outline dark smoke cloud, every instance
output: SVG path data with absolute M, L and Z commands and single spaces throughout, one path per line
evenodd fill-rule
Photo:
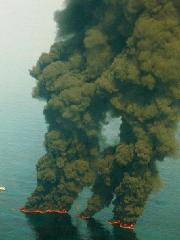
M 177 144 L 175 134 L 179 117 L 180 84 L 179 80 L 180 72 L 180 34 L 178 1 L 166 0 L 90 0 L 86 1 L 78 0 L 68 0 L 66 9 L 55 14 L 58 30 L 57 42 L 52 46 L 49 53 L 42 54 L 36 65 L 31 71 L 31 75 L 37 79 L 37 86 L 34 90 L 34 96 L 45 99 L 47 103 L 44 112 L 49 128 L 45 138 L 46 155 L 41 158 L 37 165 L 37 187 L 25 206 L 31 209 L 43 209 L 70 208 L 73 202 L 85 186 L 92 186 L 93 194 L 83 213 L 92 216 L 113 201 L 114 209 L 114 218 L 121 219 L 125 222 L 135 222 L 142 213 L 149 195 L 159 184 L 158 172 L 156 168 L 156 160 L 162 161 L 166 156 L 171 156 L 177 151 Z M 120 143 L 102 151 L 99 144 L 99 138 L 101 134 L 102 122 L 106 121 L 107 112 L 114 117 L 121 117 L 122 121 L 120 128 Z

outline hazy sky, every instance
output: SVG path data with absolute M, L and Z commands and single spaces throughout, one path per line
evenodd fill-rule
M 53 19 L 53 15 L 54 11 L 61 8 L 63 1 L 61 0 L 0 0 L 0 142 L 5 144 L 0 144 L 0 163 L 2 167 L 3 154 L 9 156 L 8 154 L 4 154 L 9 143 L 13 146 L 19 141 L 15 138 L 19 136 L 26 138 L 26 144 L 30 144 L 30 140 L 28 136 L 30 133 L 28 129 L 34 130 L 37 134 L 41 134 L 37 130 L 38 119 L 40 120 L 38 127 L 41 126 L 45 128 L 43 113 L 43 107 L 45 103 L 32 98 L 31 94 L 33 86 L 35 86 L 35 81 L 29 74 L 29 70 L 36 62 L 42 52 L 48 52 L 49 48 L 53 44 L 56 33 L 56 25 Z M 18 146 L 15 151 L 19 152 Z M 10 157 L 8 161 L 12 161 Z
M 52 44 L 56 34 L 56 26 L 53 17 L 54 11 L 62 8 L 64 0 L 0 0 L 0 101 L 8 101 L 8 98 L 15 99 L 23 91 L 31 91 L 32 84 L 35 84 L 29 76 L 28 71 L 36 62 L 42 51 L 43 52 L 47 52 Z M 5 100 L 4 95 L 9 96 Z M 23 94 L 30 94 L 29 92 Z
M 21 51 L 31 51 L 32 54 L 39 55 L 40 50 L 46 50 L 48 45 L 51 44 L 55 35 L 55 24 L 53 20 L 53 12 L 61 7 L 63 0 L 0 0 L 0 56 L 6 54 L 10 55 L 13 54 L 17 54 L 18 50 Z

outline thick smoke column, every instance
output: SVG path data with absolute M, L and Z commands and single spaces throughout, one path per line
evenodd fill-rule
M 37 79 L 37 86 L 34 90 L 34 96 L 45 99 L 47 103 L 44 112 L 49 128 L 45 138 L 46 155 L 41 158 L 37 165 L 37 187 L 32 195 L 28 200 L 26 207 L 32 209 L 50 209 L 64 208 L 69 209 L 81 190 L 86 186 L 92 186 L 93 194 L 83 214 L 92 216 L 113 201 L 114 207 L 114 218 L 135 223 L 138 217 L 142 214 L 145 203 L 150 193 L 159 183 L 156 161 L 161 161 L 167 156 L 173 155 L 177 149 L 175 136 L 179 115 L 180 85 L 180 44 L 179 6 L 178 1 L 166 0 L 86 0 L 68 0 L 66 9 L 54 15 L 58 26 L 57 42 L 51 47 L 49 54 L 43 53 L 36 65 L 31 71 L 31 75 Z M 102 122 L 106 120 L 107 111 L 115 117 L 122 117 L 122 123 L 120 129 L 120 143 L 101 152 L 99 144 Z

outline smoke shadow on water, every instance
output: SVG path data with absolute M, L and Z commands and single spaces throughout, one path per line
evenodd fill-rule
M 116 227 L 114 227 L 113 232 L 113 240 L 139 240 L 137 237 L 135 232 L 126 230 L 120 229 Z
M 93 219 L 87 222 L 87 233 L 85 236 L 81 236 L 80 232 L 77 226 L 73 225 L 71 219 L 72 218 L 68 215 L 63 215 L 54 214 L 50 215 L 27 215 L 27 219 L 30 226 L 35 233 L 36 239 L 37 240 L 138 240 L 136 236 L 135 232 L 128 231 L 120 229 L 116 227 L 113 227 L 112 231 L 108 229 L 101 223 L 100 222 Z
M 81 238 L 76 227 L 72 225 L 71 218 L 69 215 L 65 215 L 53 214 L 51 215 L 27 215 L 28 222 L 34 232 L 35 232 L 36 240 L 81 240 Z

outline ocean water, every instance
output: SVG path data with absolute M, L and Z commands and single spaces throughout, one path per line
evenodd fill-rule
M 84 191 L 74 205 L 70 216 L 61 216 L 57 215 L 49 216 L 32 216 L 28 218 L 18 211 L 34 188 L 36 183 L 36 172 L 35 167 L 37 160 L 45 151 L 43 145 L 44 134 L 47 127 L 42 113 L 44 104 L 45 103 L 31 98 L 31 94 L 32 88 L 35 84 L 34 80 L 28 75 L 28 70 L 36 61 L 41 52 L 47 51 L 55 36 L 55 25 L 52 17 L 54 10 L 60 8 L 62 1 L 58 0 L 0 0 L 0 30 L 1 34 L 0 39 L 0 184 L 5 185 L 8 191 L 0 193 L 0 240 L 102 240 L 180 240 L 180 161 L 177 159 L 166 159 L 163 163 L 159 163 L 159 169 L 161 177 L 163 181 L 163 186 L 160 192 L 152 194 L 147 204 L 143 215 L 139 220 L 135 232 L 127 232 L 110 226 L 106 224 L 106 220 L 111 216 L 111 209 L 106 209 L 97 215 L 94 220 L 87 222 L 83 222 L 76 217 L 77 211 L 85 205 L 86 200 L 90 193 L 88 189 Z

